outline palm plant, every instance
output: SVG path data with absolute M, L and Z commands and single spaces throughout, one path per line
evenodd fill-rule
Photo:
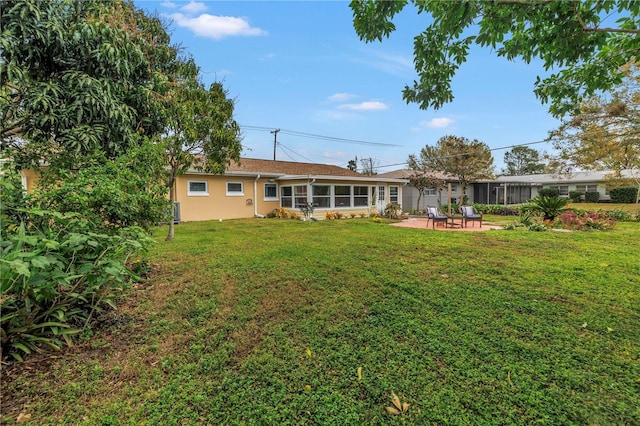
M 543 219 L 546 223 L 546 221 L 552 221 L 558 216 L 563 213 L 569 200 L 565 198 L 544 196 L 538 196 L 531 200 L 535 207 L 535 209 L 543 214 Z

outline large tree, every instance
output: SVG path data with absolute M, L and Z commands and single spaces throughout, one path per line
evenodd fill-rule
M 175 202 L 175 184 L 176 178 L 191 168 L 212 173 L 223 173 L 231 160 L 238 161 L 241 150 L 240 128 L 233 118 L 234 101 L 228 97 L 228 93 L 219 82 L 214 83 L 207 89 L 199 79 L 199 69 L 192 59 L 187 59 L 181 65 L 166 108 L 167 116 L 167 125 L 161 138 L 161 143 L 166 153 L 169 169 L 167 183 L 171 205 Z M 172 240 L 174 235 L 174 221 L 170 220 L 167 242 Z
M 140 135 L 152 135 L 162 128 L 162 115 L 157 101 L 166 80 L 161 75 L 175 58 L 176 50 L 169 45 L 169 37 L 160 21 L 146 16 L 129 2 L 123 1 L 106 2 L 95 0 L 80 1 L 70 0 L 45 1 L 35 0 L 7 0 L 0 3 L 0 18 L 2 25 L 0 41 L 0 140 L 3 148 L 18 148 L 18 154 L 37 163 L 45 160 L 51 169 L 72 169 L 113 159 L 137 144 Z
M 609 172 L 608 178 L 612 184 L 625 185 L 632 183 L 636 185 L 640 184 L 640 120 L 640 67 L 633 61 L 621 69 L 625 74 L 623 81 L 608 93 L 592 97 L 581 104 L 578 112 L 571 115 L 556 131 L 552 132 L 552 141 L 557 153 L 550 164 L 558 172 L 566 172 L 575 169 L 597 170 Z M 627 176 L 623 176 L 626 170 Z
M 469 182 L 479 179 L 493 178 L 493 159 L 490 149 L 485 143 L 478 141 L 456 136 L 444 136 L 438 140 L 435 146 L 428 145 L 421 149 L 419 156 L 411 154 L 408 159 L 408 164 L 411 169 L 430 172 L 439 172 L 454 176 L 458 179 L 462 187 L 463 196 L 462 203 L 467 204 L 467 189 Z
M 409 177 L 409 181 L 408 185 L 414 187 L 418 192 L 416 210 L 420 210 L 420 202 L 425 191 L 430 188 L 433 188 L 440 192 L 445 188 L 446 181 L 438 177 L 433 173 L 427 172 L 420 170 L 415 170 Z
M 640 2 L 624 0 L 601 1 L 597 0 L 572 0 L 560 1 L 538 0 L 479 0 L 471 1 L 411 0 L 419 14 L 425 13 L 431 17 L 425 30 L 414 38 L 414 65 L 420 79 L 404 89 L 403 98 L 408 102 L 416 102 L 422 109 L 439 108 L 454 99 L 450 83 L 458 68 L 466 61 L 469 50 L 473 44 L 488 48 L 498 56 L 512 60 L 518 58 L 528 63 L 534 59 L 541 59 L 546 70 L 554 70 L 554 75 L 536 79 L 534 93 L 544 103 L 550 102 L 550 110 L 556 117 L 575 110 L 579 100 L 612 87 L 621 81 L 622 74 L 619 68 L 632 58 L 640 56 Z M 396 29 L 392 19 L 408 4 L 407 0 L 392 1 L 354 0 L 350 4 L 354 17 L 354 26 L 361 39 L 368 41 L 381 40 Z
M 545 165 L 541 160 L 539 152 L 536 150 L 527 146 L 518 146 L 505 153 L 504 158 L 505 168 L 503 168 L 502 173 L 509 176 L 520 175 L 526 175 L 543 173 L 545 170 Z

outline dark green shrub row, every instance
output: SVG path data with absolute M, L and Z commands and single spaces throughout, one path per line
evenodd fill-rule
M 538 191 L 538 195 L 540 196 L 549 197 L 557 197 L 561 194 L 559 194 L 559 189 L 557 188 L 543 188 Z
M 577 203 L 581 202 L 582 197 L 582 193 L 579 191 L 574 191 L 576 190 L 572 191 L 569 191 L 569 198 L 570 198 L 572 202 Z
M 587 191 L 584 196 L 585 198 L 585 202 L 590 203 L 595 203 L 599 202 L 600 197 L 600 193 L 597 191 Z
M 622 187 L 620 188 L 614 188 L 609 191 L 610 197 L 612 203 L 635 203 L 637 199 L 638 193 L 638 187 Z

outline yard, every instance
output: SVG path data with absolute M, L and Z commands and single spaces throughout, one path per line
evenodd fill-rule
M 620 223 L 610 232 L 541 233 L 522 231 L 453 232 L 393 227 L 366 219 L 334 220 L 314 223 L 272 219 L 180 224 L 172 243 L 162 241 L 167 229 L 157 229 L 157 244 L 148 259 L 155 268 L 147 282 L 136 285 L 118 312 L 103 316 L 103 329 L 87 330 L 81 344 L 62 352 L 35 356 L 19 368 L 3 368 L 1 424 L 12 424 L 19 416 L 33 424 L 235 424 L 286 425 L 323 424 L 348 425 L 391 424 L 640 424 L 640 223 Z M 388 414 L 392 392 L 409 405 L 405 413 Z

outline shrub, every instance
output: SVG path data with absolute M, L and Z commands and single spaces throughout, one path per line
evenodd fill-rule
M 635 203 L 637 199 L 638 193 L 638 187 L 622 187 L 620 188 L 616 188 L 610 189 L 609 193 L 612 203 Z
M 388 203 L 385 208 L 384 211 L 385 216 L 389 218 L 394 219 L 398 218 L 402 212 L 401 206 L 395 203 Z
M 615 226 L 616 221 L 603 213 L 589 213 L 579 214 L 573 211 L 568 211 L 558 216 L 558 220 L 566 229 L 581 230 L 607 230 L 611 229 Z
M 543 197 L 559 197 L 559 189 L 557 188 L 543 188 L 538 191 L 538 196 Z
M 37 221 L 27 224 L 21 223 L 16 232 L 7 233 L 0 244 L 0 279 L 2 294 L 0 301 L 2 358 L 11 357 L 18 360 L 44 346 L 56 349 L 72 343 L 70 336 L 79 332 L 88 324 L 94 315 L 109 306 L 115 307 L 114 297 L 127 286 L 131 278 L 138 278 L 126 266 L 133 255 L 146 250 L 152 241 L 140 227 L 122 228 L 117 235 L 100 234 L 88 231 L 90 224 L 76 214 L 65 214 L 31 209 L 28 214 L 33 218 L 39 217 L 41 225 L 36 225 Z
M 600 197 L 600 193 L 597 191 L 588 191 L 586 192 L 585 193 L 585 202 L 590 203 L 595 203 L 599 202 Z
M 539 196 L 531 200 L 537 210 L 543 214 L 545 221 L 552 221 L 564 211 L 565 207 L 568 202 L 568 199 L 556 197 Z
M 581 202 L 582 194 L 580 191 L 574 191 L 576 190 L 572 191 L 569 191 L 569 198 L 570 198 L 572 202 L 577 203 Z

